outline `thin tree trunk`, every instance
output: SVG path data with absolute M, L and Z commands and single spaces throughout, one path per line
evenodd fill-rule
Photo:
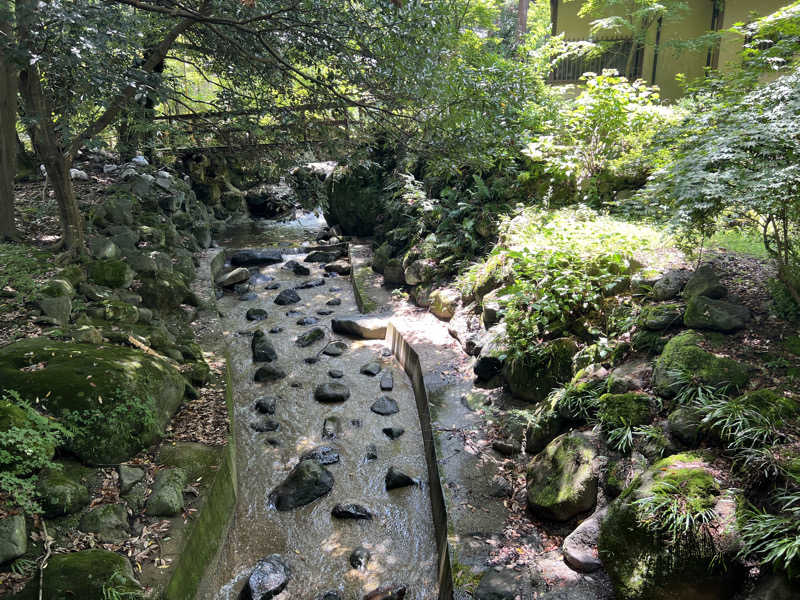
M 527 32 L 527 25 L 529 4 L 530 0 L 519 0 L 518 5 L 517 39 L 519 41 L 521 41 L 523 37 Z
M 17 148 L 16 123 L 18 83 L 17 69 L 5 51 L 0 51 L 0 240 L 18 240 L 19 236 L 15 222 L 14 195 L 14 182 L 16 171 Z M 0 0 L 0 42 L 11 39 L 12 22 L 9 0 Z

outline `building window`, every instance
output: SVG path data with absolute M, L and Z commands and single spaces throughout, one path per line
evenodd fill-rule
M 621 74 L 625 74 L 626 66 L 633 41 L 629 38 L 616 40 L 601 40 L 606 49 L 598 56 L 589 57 L 575 56 L 567 56 L 557 61 L 550 75 L 550 83 L 556 83 L 577 82 L 585 72 L 601 73 L 605 69 L 615 69 Z M 636 52 L 634 59 L 634 73 L 632 79 L 641 78 L 642 72 L 643 53 L 641 46 Z M 578 40 L 568 40 L 573 42 Z

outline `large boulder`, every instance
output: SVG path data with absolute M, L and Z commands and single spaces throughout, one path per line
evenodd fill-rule
M 639 324 L 645 329 L 649 331 L 661 331 L 682 325 L 684 313 L 684 309 L 682 305 L 674 303 L 664 303 L 651 305 L 644 307 L 639 317 Z
M 717 386 L 727 385 L 737 389 L 742 389 L 749 379 L 749 370 L 747 366 L 732 359 L 718 356 L 700 347 L 699 344 L 704 341 L 703 336 L 692 330 L 678 334 L 669 341 L 657 361 L 653 373 L 653 387 L 656 393 L 664 397 L 674 397 L 678 391 L 677 387 L 683 377 L 687 376 L 706 385 Z
M 457 290 L 449 288 L 435 290 L 430 296 L 431 303 L 430 306 L 430 311 L 438 318 L 446 321 L 451 319 L 454 315 L 458 307 L 460 300 L 460 294 Z
M 87 267 L 89 280 L 93 283 L 112 288 L 128 288 L 133 281 L 135 273 L 125 262 L 117 259 L 104 259 L 91 262 Z
M 165 272 L 159 272 L 155 276 L 143 278 L 141 286 L 138 291 L 142 298 L 145 307 L 164 312 L 172 311 L 183 303 L 194 304 L 195 300 L 194 296 L 182 275 L 176 272 L 169 273 Z
M 670 300 L 677 297 L 691 277 L 692 273 L 686 270 L 683 269 L 679 270 L 671 270 L 667 272 L 654 283 L 651 296 L 658 301 Z
M 78 512 L 90 502 L 89 492 L 84 480 L 89 471 L 77 463 L 65 462 L 59 464 L 57 468 L 46 469 L 39 474 L 37 485 L 37 491 L 41 499 L 41 506 L 46 517 L 54 517 Z
M 308 504 L 328 494 L 333 487 L 334 479 L 332 474 L 317 462 L 313 460 L 303 460 L 294 467 L 285 480 L 271 492 L 269 498 L 271 503 L 280 511 L 288 511 Z
M 545 399 L 550 392 L 561 384 L 568 382 L 572 375 L 572 358 L 578 350 L 576 342 L 569 338 L 561 338 L 547 343 L 536 349 L 535 353 L 529 357 L 516 357 L 506 362 L 503 373 L 514 397 L 531 402 L 539 402 Z
M 620 600 L 719 600 L 732 598 L 740 585 L 743 575 L 734 558 L 739 546 L 736 525 L 737 500 L 733 491 L 723 491 L 715 477 L 715 470 L 703 455 L 687 453 L 668 457 L 657 462 L 640 476 L 610 507 L 608 515 L 602 526 L 598 540 L 599 555 Z M 694 528 L 678 530 L 675 540 L 673 527 L 675 516 L 663 507 L 679 506 L 681 514 L 703 514 L 709 525 L 701 531 Z
M 487 294 L 494 290 L 504 287 L 513 281 L 513 270 L 510 261 L 506 255 L 502 254 L 498 254 L 492 256 L 478 269 L 472 290 L 472 295 L 475 300 L 480 303 Z
M 275 264 L 283 262 L 283 257 L 280 249 L 246 249 L 235 252 L 230 259 L 231 264 L 236 267 L 244 267 L 268 265 Z
M 528 508 L 535 516 L 556 521 L 565 521 L 591 509 L 595 505 L 599 480 L 593 470 L 592 463 L 596 454 L 591 442 L 581 433 L 571 433 L 560 436 L 554 440 L 532 460 L 527 469 L 527 490 Z
M 335 169 L 326 182 L 328 201 L 324 213 L 326 221 L 332 225 L 339 225 L 344 235 L 373 236 L 375 226 L 384 211 L 382 196 L 384 185 L 384 178 L 382 168 L 375 166 L 340 166 Z
M 404 271 L 405 282 L 409 285 L 415 285 L 428 283 L 432 280 L 436 273 L 436 265 L 432 260 L 426 259 L 418 259 L 411 263 Z
M 743 328 L 750 318 L 750 312 L 747 307 L 722 300 L 717 300 L 702 296 L 694 296 L 688 301 L 683 323 L 689 328 L 703 329 L 728 333 Z
M 562 546 L 565 562 L 577 571 L 586 572 L 592 572 L 602 568 L 602 563 L 599 558 L 597 548 L 597 542 L 602 524 L 607 514 L 607 507 L 598 510 L 585 520 L 565 538 Z
M 499 324 L 487 332 L 482 344 L 478 357 L 473 367 L 473 371 L 477 378 L 482 381 L 489 381 L 502 372 L 505 365 L 508 354 L 508 346 L 506 336 L 506 329 L 504 324 Z
M 727 296 L 727 290 L 725 286 L 721 284 L 717 275 L 711 264 L 703 264 L 695 271 L 687 282 L 683 290 L 683 296 L 688 299 L 698 296 L 704 296 L 713 299 L 719 299 Z
M 18 514 L 7 516 L 0 520 L 0 565 L 9 562 L 25 554 L 27 550 L 27 531 L 24 515 Z
M 118 543 L 128 538 L 130 534 L 127 511 L 122 504 L 103 504 L 93 508 L 82 516 L 79 526 L 80 530 L 89 533 L 94 533 L 101 542 L 110 543 Z
M 85 462 L 93 464 L 122 462 L 156 440 L 183 399 L 186 383 L 175 367 L 160 358 L 130 348 L 55 341 L 44 338 L 30 338 L 0 348 L 0 391 L 18 390 L 27 400 L 37 400 L 56 416 L 68 416 L 79 430 L 70 442 L 70 449 Z

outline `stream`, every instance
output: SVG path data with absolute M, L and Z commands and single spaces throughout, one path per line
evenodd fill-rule
M 358 340 L 331 333 L 331 319 L 358 314 L 350 277 L 324 273 L 323 262 L 304 262 L 307 252 L 302 243 L 311 243 L 325 222 L 309 212 L 288 221 L 260 221 L 232 233 L 220 243 L 229 255 L 241 248 L 280 248 L 285 262 L 251 268 L 249 300 L 228 292 L 217 301 L 232 375 L 238 478 L 238 500 L 235 515 L 216 567 L 207 575 L 197 598 L 205 600 L 237 600 L 258 560 L 277 553 L 290 571 L 288 583 L 276 599 L 314 600 L 335 591 L 342 600 L 357 600 L 383 586 L 407 586 L 406 599 L 420 600 L 438 597 L 434 526 L 426 478 L 426 462 L 412 385 L 383 340 Z M 324 445 L 339 453 L 338 463 L 323 465 L 334 478 L 333 488 L 324 496 L 293 510 L 278 511 L 269 495 L 289 475 L 304 453 Z M 345 402 L 321 403 L 313 395 L 318 385 L 333 382 L 344 384 L 351 394 Z M 254 330 L 262 330 L 278 356 L 273 362 L 254 362 L 251 347 Z M 334 505 L 353 502 L 370 510 L 372 520 L 339 519 L 331 515 Z M 296 290 L 301 301 L 282 307 L 273 302 L 279 293 L 310 280 L 323 281 L 323 285 Z M 419 484 L 386 491 L 385 477 L 390 466 L 411 476 Z M 287 376 L 274 382 L 259 383 L 253 380 L 257 368 L 266 365 L 280 368 Z M 384 394 L 395 400 L 400 412 L 385 416 L 372 411 L 370 406 Z M 296 339 L 316 326 L 324 329 L 325 337 L 307 347 L 298 347 Z M 363 569 L 351 567 L 350 553 L 361 546 L 372 554 Z M 261 414 L 254 405 L 262 397 L 275 397 L 274 414 Z M 340 356 L 329 356 L 322 351 L 337 339 L 348 345 Z M 310 269 L 310 275 L 299 275 L 283 267 L 291 259 Z M 259 322 L 245 319 L 248 309 L 266 309 L 268 316 Z M 363 366 L 376 361 L 381 370 L 375 376 L 360 373 Z M 390 439 L 382 430 L 388 427 L 406 430 L 398 439 Z M 300 324 L 306 316 L 319 321 L 310 325 Z M 380 389 L 387 386 L 387 373 L 391 373 L 392 390 Z

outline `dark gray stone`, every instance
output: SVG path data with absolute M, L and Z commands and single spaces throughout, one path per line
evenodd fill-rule
M 702 329 L 729 333 L 743 328 L 750 319 L 750 312 L 747 307 L 722 300 L 717 300 L 704 296 L 694 296 L 689 300 L 684 318 L 684 324 L 688 327 L 695 329 Z
M 79 525 L 80 530 L 89 533 L 94 533 L 101 542 L 108 543 L 118 543 L 130 537 L 127 509 L 122 504 L 102 504 L 88 511 L 81 519 Z
M 403 435 L 405 431 L 403 427 L 387 427 L 382 429 L 382 432 L 388 437 L 393 440 L 397 439 Z
M 187 482 L 187 476 L 185 470 L 178 468 L 161 469 L 156 475 L 151 493 L 146 504 L 146 514 L 150 516 L 177 516 L 183 509 L 183 489 Z
M 326 305 L 331 306 L 340 306 L 342 302 L 340 298 L 332 298 L 326 302 Z
M 264 286 L 265 291 L 266 290 L 275 290 L 280 288 L 281 284 L 278 282 L 273 282 Z
M 326 251 L 319 250 L 310 252 L 304 260 L 304 262 L 311 262 L 330 263 L 335 261 L 341 256 L 341 252 L 336 250 L 332 251 Z
M 363 547 L 358 547 L 350 554 L 349 561 L 352 568 L 359 570 L 364 570 L 371 557 L 371 552 L 367 549 Z
M 124 494 L 128 493 L 134 485 L 143 479 L 145 475 L 144 469 L 138 467 L 125 464 L 120 464 L 118 468 L 120 493 Z
M 316 327 L 300 335 L 295 341 L 296 345 L 300 347 L 307 347 L 319 341 L 325 337 L 325 333 L 323 329 Z
M 727 296 L 727 289 L 719 280 L 718 276 L 711 264 L 703 264 L 695 271 L 687 282 L 683 290 L 683 296 L 688 299 L 699 296 L 703 296 L 713 299 L 719 299 Z
M 366 453 L 365 456 L 367 460 L 376 460 L 378 457 L 376 444 L 369 444 L 366 449 Z
M 271 415 L 275 413 L 277 401 L 277 397 L 273 396 L 264 396 L 256 399 L 254 407 L 256 411 L 262 414 L 269 414 Z
M 258 308 L 249 308 L 245 315 L 246 320 L 251 321 L 260 321 L 265 319 L 269 316 L 266 310 Z
M 586 519 L 571 533 L 565 538 L 562 546 L 565 562 L 575 570 L 587 573 L 593 572 L 603 567 L 597 552 L 597 541 L 602 523 L 607 513 L 607 508 L 596 511 L 591 517 Z
M 342 600 L 342 599 L 339 593 L 335 591 L 328 591 L 316 597 L 315 600 Z
M 324 354 L 335 357 L 341 355 L 348 349 L 348 345 L 344 342 L 340 341 L 333 341 L 327 345 L 323 351 Z
M 500 571 L 490 570 L 485 572 L 482 576 L 474 595 L 475 600 L 515 600 L 519 594 L 520 581 L 519 581 L 521 574 L 509 569 L 504 569 Z
M 330 369 L 328 373 L 331 378 L 337 379 L 342 378 L 344 374 L 342 370 L 338 369 Z
M 25 518 L 22 514 L 18 514 L 5 517 L 0 522 L 0 564 L 9 562 L 25 554 L 27 550 L 27 534 Z
M 399 586 L 395 585 L 390 585 L 388 586 L 384 586 L 366 594 L 363 598 L 363 600 L 404 600 L 406 593 L 406 587 L 402 585 Z
M 318 279 L 313 279 L 302 282 L 302 283 L 294 288 L 297 290 L 310 289 L 321 286 L 325 285 L 325 280 L 322 278 L 316 278 Z
M 269 331 L 270 334 L 275 334 L 280 333 L 284 331 L 284 328 L 279 326 L 275 326 L 277 327 L 272 327 Z
M 285 371 L 276 366 L 266 365 L 259 368 L 254 375 L 254 381 L 262 383 L 267 382 L 273 382 L 285 378 L 287 374 Z
M 302 326 L 308 326 L 317 324 L 320 320 L 318 318 L 311 316 L 302 317 L 296 321 L 296 324 Z
M 289 580 L 290 572 L 289 568 L 278 554 L 273 554 L 257 563 L 246 584 L 240 596 L 241 600 L 268 600 L 280 594 L 285 588 Z
M 281 269 L 292 271 L 295 274 L 301 276 L 306 276 L 310 275 L 310 269 L 294 260 L 289 260 L 283 265 L 282 265 Z
M 334 479 L 330 472 L 313 460 L 305 460 L 298 463 L 283 482 L 270 493 L 270 502 L 280 511 L 288 511 L 310 503 L 328 494 L 333 487 Z
M 275 299 L 274 302 L 279 305 L 288 305 L 297 303 L 301 301 L 300 297 L 295 290 L 291 289 L 286 289 L 281 291 Z
M 360 368 L 360 373 L 370 376 L 376 376 L 381 370 L 381 366 L 379 362 L 375 361 L 371 361 Z
M 388 396 L 381 396 L 374 402 L 370 408 L 372 412 L 380 415 L 387 416 L 395 414 L 399 412 L 399 408 L 396 401 L 392 398 Z
M 392 372 L 387 370 L 382 376 L 380 382 L 380 389 L 383 391 L 392 391 L 393 387 L 393 376 Z
M 265 334 L 262 330 L 255 330 L 251 344 L 252 354 L 254 362 L 271 362 L 277 359 L 277 352 Z
M 660 301 L 669 300 L 677 297 L 691 277 L 691 272 L 682 269 L 680 270 L 672 270 L 668 271 L 654 283 L 652 290 L 652 296 L 655 300 Z
M 280 424 L 276 421 L 269 419 L 258 421 L 250 424 L 251 429 L 257 432 L 261 433 L 274 432 L 280 430 Z
M 242 294 L 238 297 L 239 301 L 252 301 L 257 299 L 259 297 L 253 292 L 249 292 Z
M 331 511 L 333 517 L 341 519 L 368 520 L 372 520 L 372 515 L 366 507 L 355 503 L 337 503 Z
M 317 314 L 321 316 L 328 316 L 335 313 L 334 312 L 333 310 L 325 309 L 321 309 L 316 311 L 316 315 Z
M 350 396 L 350 391 L 348 387 L 343 384 L 336 382 L 329 383 L 325 383 L 317 386 L 314 393 L 314 397 L 318 402 L 327 403 L 336 403 L 346 401 Z
M 340 433 L 341 429 L 340 422 L 338 418 L 334 416 L 326 417 L 323 423 L 322 435 L 322 439 L 334 439 L 338 437 Z
M 235 252 L 231 257 L 230 261 L 233 266 L 241 267 L 250 266 L 257 266 L 275 264 L 283 262 L 282 252 L 277 249 L 247 249 Z
M 308 451 L 301 455 L 300 460 L 313 460 L 322 465 L 326 465 L 338 463 L 340 459 L 339 451 L 335 448 L 330 446 L 319 446 Z
M 417 485 L 417 483 L 414 479 L 402 472 L 397 470 L 393 467 L 390 467 L 385 477 L 385 485 L 387 490 L 391 490 L 410 486 Z

